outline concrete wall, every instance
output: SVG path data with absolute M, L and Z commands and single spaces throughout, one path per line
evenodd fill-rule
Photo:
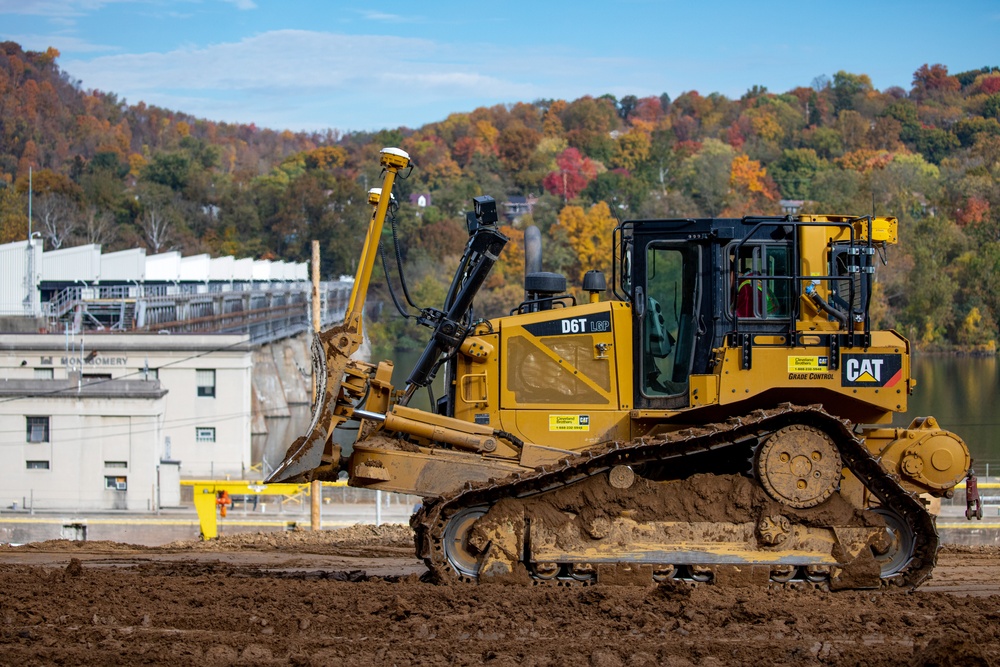
M 307 333 L 262 346 L 253 352 L 254 434 L 267 433 L 267 426 L 262 418 L 289 417 L 289 404 L 311 404 L 311 355 L 309 348 L 312 333 Z

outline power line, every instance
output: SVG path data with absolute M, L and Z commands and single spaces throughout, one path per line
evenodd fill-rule
M 222 352 L 241 345 L 248 344 L 249 340 L 241 340 L 233 344 L 209 350 L 164 364 L 150 370 L 158 370 L 200 358 L 213 353 Z M 0 399 L 0 404 L 27 399 L 61 395 L 69 396 L 73 388 L 59 388 L 61 389 L 50 390 Z M 144 369 L 116 377 L 88 381 L 85 386 L 92 387 L 105 383 L 120 380 L 139 375 L 144 375 L 148 372 Z
M 114 433 L 104 433 L 100 436 L 106 438 L 156 433 L 162 432 L 165 428 L 142 428 Z M 248 417 L 250 413 L 234 413 L 227 416 L 212 419 L 210 424 L 201 424 L 201 427 L 211 428 L 218 423 Z M 0 447 L 46 445 L 61 444 L 50 442 L 11 442 L 0 442 Z M 57 429 L 61 431 L 70 430 L 82 430 L 86 428 L 116 428 L 118 425 L 97 425 L 90 427 Z M 200 422 L 209 421 L 199 418 L 188 418 L 189 424 L 175 424 L 174 429 L 178 426 L 193 426 Z M 0 433 L 21 433 L 21 429 L 16 431 L 4 431 Z M 75 440 L 67 440 L 66 443 L 75 442 Z M 139 426 L 147 426 L 145 422 Z

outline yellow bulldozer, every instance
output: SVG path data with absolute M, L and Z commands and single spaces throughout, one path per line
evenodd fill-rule
M 344 323 L 315 335 L 313 350 L 317 393 L 309 432 L 295 441 L 268 481 L 333 479 L 345 471 L 352 486 L 423 496 L 423 507 L 412 517 L 417 553 L 437 580 L 573 583 L 651 583 L 674 579 L 771 585 L 805 582 L 830 589 L 917 586 L 931 574 L 939 541 L 928 499 L 952 496 L 956 485 L 971 474 L 971 454 L 962 439 L 927 417 L 902 428 L 890 426 L 893 413 L 905 411 L 912 390 L 909 342 L 893 330 L 872 330 L 870 310 L 876 266 L 897 239 L 897 220 L 891 217 L 832 215 L 624 221 L 615 228 L 612 281 L 596 270 L 585 275 L 578 303 L 561 275 L 541 271 L 538 235 L 526 234 L 525 299 L 502 318 L 475 318 L 473 300 L 506 243 L 492 197 L 477 197 L 468 220 L 469 239 L 442 309 L 424 308 L 418 318 L 433 334 L 402 389 L 392 386 L 392 362 L 369 363 L 351 358 L 362 343 L 365 300 L 396 178 L 413 166 L 404 150 L 382 150 L 383 186 L 368 193 L 373 212 Z M 441 375 L 445 390 L 428 411 L 409 407 L 412 396 Z M 332 435 L 348 421 L 359 423 L 351 454 L 345 457 Z

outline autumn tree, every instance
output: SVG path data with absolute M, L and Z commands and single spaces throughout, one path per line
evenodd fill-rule
M 497 153 L 503 165 L 510 171 L 515 171 L 526 169 L 538 143 L 541 139 L 542 135 L 535 130 L 526 127 L 519 122 L 507 126 L 500 133 L 497 140 Z
M 575 148 L 588 157 L 605 161 L 610 157 L 615 148 L 615 142 L 608 134 L 619 126 L 620 122 L 615 103 L 609 99 L 586 96 L 568 104 L 561 115 L 561 119 L 566 131 L 566 138 L 570 146 Z
M 724 214 L 733 217 L 771 213 L 777 197 L 773 184 L 767 176 L 767 170 L 761 166 L 759 161 L 750 159 L 748 155 L 738 155 L 732 160 L 730 168 L 730 191 Z
M 567 105 L 566 101 L 562 100 L 556 100 L 550 104 L 543 116 L 543 133 L 546 137 L 561 136 L 565 133 L 565 128 L 561 116 L 565 112 Z
M 576 255 L 575 272 L 577 279 L 582 282 L 583 277 L 586 272 L 593 269 L 600 270 L 609 276 L 612 259 L 612 235 L 617 222 L 612 215 L 606 202 L 598 202 L 585 211 L 583 207 L 573 205 L 564 207 L 559 215 L 556 231 L 564 235 L 567 243 Z
M 325 146 L 307 152 L 304 157 L 306 168 L 326 171 L 341 167 L 345 164 L 347 157 L 347 153 L 342 147 L 334 146 Z
M 618 136 L 617 144 L 609 162 L 610 166 L 631 171 L 635 169 L 649 157 L 652 142 L 649 135 L 641 131 L 633 130 Z
M 538 144 L 542 137 L 541 133 L 525 126 L 518 121 L 507 126 L 501 131 L 497 140 L 497 153 L 501 162 L 508 171 L 512 173 L 514 181 L 523 186 L 529 184 L 534 180 L 533 175 L 527 174 L 532 165 L 532 159 Z
M 951 93 L 956 93 L 962 87 L 955 77 L 949 75 L 947 66 L 939 64 L 930 65 L 924 64 L 913 73 L 913 88 L 910 94 L 918 101 L 923 101 L 929 99 L 941 99 Z
M 836 126 L 841 136 L 845 149 L 849 151 L 857 150 L 866 147 L 867 141 L 866 141 L 869 128 L 869 123 L 859 112 L 848 109 L 845 109 L 838 114 Z
M 557 169 L 549 173 L 543 181 L 543 185 L 548 192 L 563 197 L 564 201 L 575 199 L 586 186 L 596 175 L 596 167 L 589 158 L 583 157 L 578 149 L 570 147 L 564 150 L 556 159 Z
M 0 245 L 26 239 L 28 234 L 27 199 L 27 195 L 19 193 L 14 187 L 0 187 Z

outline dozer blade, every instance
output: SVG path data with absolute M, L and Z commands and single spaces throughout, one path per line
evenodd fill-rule
M 310 481 L 325 478 L 335 479 L 338 473 L 339 449 L 331 440 L 334 429 L 347 420 L 347 416 L 337 409 L 345 371 L 350 360 L 350 355 L 358 346 L 356 342 L 358 335 L 356 322 L 346 322 L 314 336 L 312 346 L 312 370 L 316 385 L 310 425 L 306 434 L 296 439 L 289 447 L 283 460 L 265 481 L 269 483 Z

